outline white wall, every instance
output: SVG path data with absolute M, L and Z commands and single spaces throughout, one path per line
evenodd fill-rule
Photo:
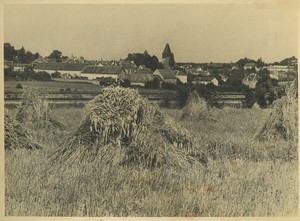
M 81 73 L 81 77 L 88 77 L 89 80 L 92 80 L 97 78 L 106 77 L 110 77 L 114 79 L 118 80 L 118 74 L 102 74 L 86 73 Z
M 187 75 L 178 75 L 176 76 L 178 80 L 179 79 L 182 83 L 187 83 Z

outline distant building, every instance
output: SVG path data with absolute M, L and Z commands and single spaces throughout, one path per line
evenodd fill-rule
M 153 74 L 154 76 L 158 76 L 161 80 L 162 81 L 168 83 L 176 84 L 177 83 L 177 79 L 173 71 L 169 69 L 156 69 L 154 73 Z
M 148 74 L 149 74 L 153 75 L 153 71 L 149 70 L 151 69 L 145 68 L 141 69 L 139 68 L 136 72 L 132 73 L 135 75 Z
M 134 63 L 133 61 L 121 61 L 120 64 L 120 66 L 122 66 L 126 72 L 126 73 L 131 74 L 137 71 L 138 68 L 137 67 Z
M 246 70 L 254 68 L 256 68 L 256 67 L 255 63 L 246 63 L 244 66 L 245 71 Z
M 26 68 L 32 68 L 33 66 L 32 64 L 22 63 L 14 63 L 12 64 L 13 70 L 13 71 L 20 72 L 24 72 Z
M 252 89 L 256 87 L 256 84 L 258 80 L 260 77 L 255 73 L 251 73 L 251 74 L 244 78 L 243 80 L 243 84 L 249 87 L 249 88 L 253 88 Z
M 82 70 L 81 75 L 82 77 L 86 77 L 90 80 L 96 79 L 99 78 L 111 78 L 116 80 L 117 81 L 119 80 L 119 76 L 126 73 L 123 67 L 119 66 L 87 66 Z
M 221 92 L 223 93 L 219 93 L 216 99 L 218 105 L 223 106 L 237 107 L 239 108 L 243 107 L 245 102 L 246 96 L 246 94 L 245 93 L 237 92 Z
M 233 70 L 235 70 L 239 69 L 238 65 L 234 65 L 230 68 Z
M 36 63 L 33 68 L 34 71 L 37 72 L 42 71 L 46 72 L 50 74 L 57 72 L 59 72 L 63 75 L 69 75 L 74 77 L 76 76 L 80 76 L 81 72 L 84 68 L 87 65 L 80 63 L 67 63 L 53 62 L 49 62 L 47 63 Z
M 197 77 L 194 77 L 192 81 L 193 84 L 202 84 L 206 85 L 210 83 L 215 84 L 213 85 L 218 86 L 219 82 L 218 81 L 215 77 L 211 76 L 201 76 Z
M 165 69 L 167 69 L 174 68 L 176 63 L 175 62 L 174 55 L 171 51 L 169 44 L 167 43 L 162 54 L 162 63 Z
M 288 65 L 293 66 L 295 67 L 295 71 L 298 65 L 298 59 L 294 57 L 292 58 L 288 61 Z
M 70 58 L 66 58 L 63 62 L 63 63 L 74 64 L 79 63 L 83 63 L 81 64 L 85 63 L 85 61 L 82 57 L 80 58 L 74 57 L 73 54 Z
M 127 74 L 129 73 L 124 74 L 120 74 L 119 79 L 121 80 L 119 81 L 124 81 L 125 79 L 129 80 L 132 86 L 139 86 L 144 87 L 147 82 L 152 81 L 153 81 L 154 77 L 151 71 L 146 70 L 142 69 L 140 70 L 139 70 L 134 74 Z
M 13 61 L 10 61 L 4 60 L 4 69 L 8 69 L 13 67 Z
M 271 65 L 266 67 L 271 73 L 282 72 L 294 71 L 294 66 L 284 65 Z
M 178 70 L 174 70 L 173 72 L 178 80 L 182 83 L 187 83 L 187 74 L 183 72 Z
M 36 59 L 32 62 L 33 64 L 40 63 L 48 63 L 49 61 L 45 58 L 43 56 L 39 55 L 37 59 Z

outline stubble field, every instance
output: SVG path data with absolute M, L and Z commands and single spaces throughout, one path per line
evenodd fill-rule
M 67 166 L 63 164 L 48 164 L 48 158 L 62 139 L 78 127 L 83 113 L 83 109 L 75 108 L 60 108 L 53 110 L 57 119 L 66 125 L 68 130 L 45 134 L 41 131 L 36 131 L 35 136 L 46 147 L 39 150 L 28 151 L 24 150 L 5 151 L 5 216 L 158 216 L 298 216 L 298 158 L 297 145 L 283 140 L 262 142 L 256 141 L 254 135 L 268 117 L 269 110 L 227 109 L 223 110 L 219 109 L 211 110 L 213 117 L 218 121 L 180 121 L 180 109 L 162 109 L 189 130 L 194 137 L 198 146 L 209 158 L 208 167 L 192 167 L 187 170 L 164 168 L 149 169 L 105 166 L 95 163 L 77 163 Z

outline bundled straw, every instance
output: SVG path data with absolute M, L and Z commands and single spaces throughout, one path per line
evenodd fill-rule
M 297 90 L 297 82 L 295 81 L 288 86 L 287 85 L 286 91 L 286 95 L 280 99 L 275 101 L 273 105 L 272 110 L 268 119 L 255 137 L 259 140 L 268 140 L 276 138 L 282 138 L 288 140 L 296 141 L 298 137 L 298 113 Z
M 64 125 L 56 120 L 53 116 L 53 115 L 46 102 L 43 100 L 39 98 L 40 94 L 37 90 L 29 89 L 28 89 L 24 91 L 22 98 L 21 106 L 16 116 L 16 120 L 23 124 L 27 127 L 34 130 L 45 129 L 53 129 L 55 128 L 64 129 Z
M 182 110 L 181 119 L 184 120 L 211 120 L 215 121 L 215 120 L 209 112 L 209 109 L 206 102 L 202 97 L 201 99 L 196 91 L 192 91 L 188 99 L 187 104 Z
M 189 153 L 193 153 L 197 152 L 193 146 L 192 141 L 188 131 L 176 125 L 174 121 L 167 116 L 160 112 L 158 108 L 145 99 L 140 96 L 136 90 L 118 87 L 110 87 L 103 89 L 103 94 L 97 96 L 85 106 L 85 115 L 77 132 L 63 143 L 52 156 L 50 160 L 54 161 L 58 160 L 66 162 L 82 161 L 86 159 L 90 161 L 97 159 L 98 162 L 120 165 L 136 165 L 144 167 L 156 167 L 164 165 L 184 167 L 190 164 L 193 160 Z M 200 159 L 206 159 L 205 156 Z M 198 154 L 202 156 L 200 151 Z
M 259 104 L 256 102 L 255 102 L 251 108 L 251 109 L 255 110 L 259 110 L 260 108 Z
M 5 150 L 20 149 L 26 149 L 30 150 L 35 149 L 40 149 L 41 147 L 40 145 L 32 141 L 32 140 L 29 134 L 26 129 L 7 114 L 5 114 L 4 138 L 5 142 Z

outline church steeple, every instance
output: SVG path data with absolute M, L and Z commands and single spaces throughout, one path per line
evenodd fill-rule
M 167 43 L 163 51 L 162 56 L 162 62 L 165 69 L 167 69 L 174 68 L 175 64 L 174 54 L 172 52 L 168 43 Z
M 172 55 L 172 54 L 169 44 L 167 43 L 162 54 L 162 58 L 171 57 Z

